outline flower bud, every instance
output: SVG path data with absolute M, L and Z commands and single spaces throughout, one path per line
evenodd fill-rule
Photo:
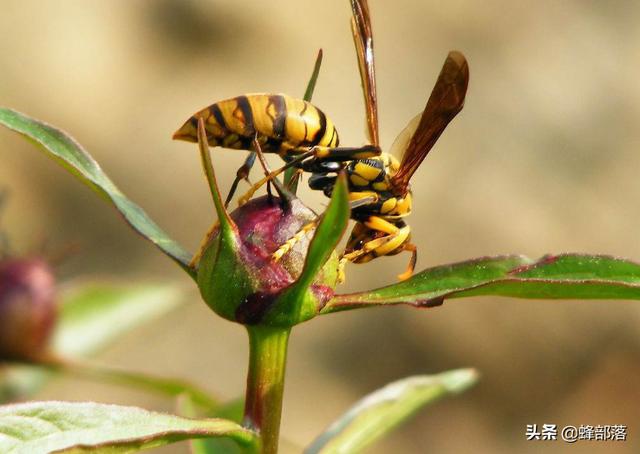
M 288 309 L 283 311 L 284 304 L 279 298 L 299 277 L 305 264 L 305 258 L 314 230 L 299 236 L 299 241 L 279 260 L 274 260 L 272 256 L 275 251 L 298 233 L 305 226 L 317 219 L 317 215 L 297 199 L 292 200 L 290 205 L 284 209 L 278 198 L 266 196 L 252 200 L 235 210 L 230 216 L 235 225 L 234 234 L 224 236 L 219 227 L 213 234 L 204 251 L 198 267 L 198 282 L 203 298 L 214 311 L 224 318 L 247 325 L 261 324 L 291 326 L 314 317 L 333 295 L 337 279 L 338 260 L 334 252 L 321 270 L 292 313 L 288 313 L 292 304 L 286 304 Z
M 0 261 L 0 360 L 36 360 L 45 353 L 53 329 L 56 316 L 56 307 L 54 299 L 55 291 L 55 281 L 50 267 L 41 259 L 12 258 Z

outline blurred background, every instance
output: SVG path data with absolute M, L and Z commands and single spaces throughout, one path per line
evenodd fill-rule
M 631 2 L 569 1 L 510 2 L 506 0 L 468 1 L 370 0 L 375 39 L 382 143 L 388 147 L 406 122 L 423 108 L 448 50 L 457 48 L 468 57 L 471 79 L 465 108 L 449 127 L 413 179 L 415 210 L 410 220 L 419 250 L 418 269 L 485 255 L 520 253 L 535 257 L 552 252 L 606 253 L 640 260 L 639 240 L 640 88 L 636 72 L 640 59 L 640 4 Z M 193 112 L 215 101 L 250 92 L 283 92 L 301 98 L 318 48 L 326 52 L 314 100 L 337 124 L 343 145 L 364 143 L 364 112 L 350 30 L 348 1 L 245 0 L 62 1 L 3 0 L 0 18 L 0 103 L 65 129 L 85 146 L 126 194 L 142 206 L 168 232 L 193 251 L 215 217 L 194 146 L 170 140 L 172 132 Z M 526 301 L 503 298 L 455 299 L 431 310 L 396 308 L 349 312 L 316 319 L 293 332 L 282 430 L 291 445 L 303 446 L 361 396 L 399 377 L 469 366 L 480 369 L 483 380 L 469 392 L 431 407 L 370 452 L 510 453 L 515 452 L 638 452 L 640 424 L 640 306 L 632 302 Z M 0 129 L 0 184 L 12 193 L 1 219 L 16 251 L 31 251 L 44 241 L 53 245 L 79 244 L 80 251 L 57 269 L 61 280 L 99 275 L 135 280 L 180 282 L 190 290 L 191 303 L 180 311 L 123 339 L 100 358 L 103 362 L 187 378 L 228 399 L 243 393 L 247 351 L 244 330 L 211 315 L 184 274 L 126 227 L 116 213 L 17 135 Z M 601 443 L 525 442 L 526 424 L 628 424 L 630 441 Z M 80 381 L 58 380 L 37 398 L 118 402 L 171 411 L 167 402 L 129 391 Z M 392 283 L 408 259 L 402 255 L 348 268 L 343 293 Z M 222 187 L 228 187 L 244 153 L 218 149 L 213 156 Z M 322 196 L 303 188 L 300 195 L 319 211 L 327 202 Z M 174 445 L 163 452 L 186 452 L 186 445 Z

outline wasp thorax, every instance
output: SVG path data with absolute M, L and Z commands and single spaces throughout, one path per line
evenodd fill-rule
M 198 282 L 203 297 L 210 307 L 220 315 L 230 320 L 249 325 L 256 324 L 282 324 L 290 326 L 313 317 L 333 295 L 337 279 L 338 260 L 335 253 L 318 275 L 297 308 L 296 314 L 289 314 L 282 304 L 281 297 L 299 277 L 304 267 L 307 250 L 315 229 L 316 214 L 296 199 L 285 207 L 279 198 L 265 196 L 251 201 L 231 213 L 231 219 L 235 222 L 237 229 L 236 233 L 225 238 L 216 228 L 204 249 L 198 267 Z
M 56 318 L 55 291 L 55 283 L 52 271 L 46 263 L 39 259 L 8 259 L 0 262 L 0 360 L 38 360 L 46 351 Z

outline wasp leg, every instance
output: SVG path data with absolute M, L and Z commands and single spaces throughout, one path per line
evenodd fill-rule
M 291 177 L 288 182 L 285 182 L 287 189 L 288 189 L 293 193 L 295 193 L 297 189 L 300 179 L 304 171 L 300 169 L 296 169 Z
M 194 255 L 189 263 L 189 267 L 194 268 L 198 265 L 203 253 L 210 243 L 213 237 L 216 230 L 217 230 L 220 222 L 216 221 L 211 225 L 205 236 L 200 243 L 197 251 Z
M 250 152 L 247 156 L 243 165 L 237 170 L 235 179 L 232 184 L 224 204 L 226 209 L 236 192 L 238 185 L 241 180 L 245 180 L 250 185 L 252 185 L 248 178 L 250 172 L 255 162 L 257 155 L 258 154 L 254 152 Z
M 275 181 L 275 177 L 281 174 L 287 169 L 291 167 L 297 167 L 307 171 L 313 171 L 318 162 L 325 160 L 338 162 L 359 159 L 363 159 L 380 155 L 381 151 L 379 147 L 371 145 L 367 145 L 360 147 L 327 147 L 319 146 L 294 148 L 288 151 L 299 154 L 297 156 L 278 169 L 272 172 L 268 172 L 264 177 L 253 185 L 238 201 L 239 206 L 246 204 L 260 187 L 269 182 Z M 260 145 L 254 140 L 254 148 Z
M 269 184 L 273 184 L 279 197 L 284 210 L 288 210 L 291 206 L 292 201 L 295 197 L 284 187 L 280 180 L 272 176 L 274 173 L 278 174 L 283 169 L 278 169 L 277 173 L 271 171 L 266 160 L 260 144 L 256 136 L 254 139 L 253 144 L 255 150 L 265 174 L 265 178 L 268 185 L 267 188 L 269 196 L 271 197 L 270 187 Z
M 279 260 L 292 249 L 294 245 L 302 239 L 306 233 L 316 228 L 323 216 L 318 216 L 315 220 L 303 226 L 298 232 L 275 251 L 272 255 L 272 259 L 275 261 Z M 350 202 L 350 209 L 370 203 L 374 203 L 376 199 L 376 195 L 369 195 L 368 197 L 364 197 Z
M 384 233 L 390 234 L 394 234 L 401 230 L 399 227 L 388 221 L 378 216 L 371 216 L 363 222 L 364 225 L 374 230 L 380 231 Z
M 411 252 L 411 257 L 406 269 L 402 274 L 398 275 L 398 280 L 403 281 L 410 278 L 413 274 L 417 260 L 417 246 L 411 243 L 408 243 L 403 246 L 403 250 L 406 251 Z
M 366 145 L 359 147 L 335 147 L 315 146 L 310 149 L 315 152 L 313 157 L 319 160 L 342 161 L 346 161 L 364 159 L 378 156 L 382 153 L 380 147 L 373 145 Z M 306 149 L 293 149 L 301 151 Z
M 259 152 L 251 152 L 247 157 L 242 167 L 238 169 L 234 182 L 225 203 L 225 208 L 232 198 L 238 183 L 242 179 L 247 179 L 250 170 L 254 164 L 256 157 L 260 156 L 262 151 L 258 143 Z M 218 222 L 216 220 L 212 225 L 201 242 L 197 252 L 192 258 L 189 264 L 190 267 L 195 267 L 199 262 L 204 251 L 209 244 L 218 226 Z M 269 173 L 268 166 L 263 155 L 261 161 L 266 172 Z M 283 199 L 287 199 L 286 191 L 283 196 Z
M 295 245 L 309 232 L 315 229 L 317 226 L 320 218 L 317 219 L 303 226 L 297 233 L 278 248 L 271 256 L 273 261 L 278 261 L 287 253 L 292 250 Z
M 371 145 L 366 145 L 361 147 L 327 147 L 321 146 L 305 147 L 301 147 L 290 149 L 289 153 L 297 154 L 294 158 L 289 160 L 285 165 L 267 175 L 253 186 L 257 186 L 254 191 L 268 181 L 279 175 L 292 166 L 308 172 L 321 171 L 325 171 L 324 168 L 317 169 L 316 167 L 327 161 L 334 162 L 340 162 L 377 156 L 381 155 L 381 148 Z M 343 167 L 338 167 L 333 171 L 338 171 Z
M 271 181 L 277 181 L 275 177 L 277 177 L 287 169 L 291 167 L 296 167 L 303 161 L 313 156 L 313 150 L 307 150 L 307 151 L 288 162 L 286 164 L 274 171 L 265 172 L 265 177 L 254 184 L 251 187 L 243 196 L 238 199 L 238 205 L 241 206 L 247 203 L 259 188 Z M 291 195 L 289 194 L 286 198 L 290 199 Z
M 399 227 L 377 216 L 371 216 L 362 223 L 367 227 L 385 234 L 384 236 L 367 241 L 359 248 L 353 251 L 343 254 L 340 261 L 341 271 L 347 262 L 355 262 L 359 260 L 362 262 L 371 260 L 376 257 L 387 255 L 405 250 L 413 252 L 408 268 L 404 273 L 398 276 L 400 280 L 404 280 L 411 276 L 417 259 L 417 254 L 415 245 L 411 244 L 405 244 L 409 237 L 410 233 L 410 226 Z M 340 275 L 344 276 L 343 271 Z

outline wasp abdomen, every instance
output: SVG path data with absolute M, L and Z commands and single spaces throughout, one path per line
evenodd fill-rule
M 285 155 L 291 150 L 315 146 L 336 147 L 339 142 L 338 134 L 332 122 L 322 111 L 306 101 L 279 94 L 248 94 L 217 102 L 195 113 L 174 135 L 174 139 L 197 142 L 197 123 L 200 118 L 204 119 L 209 145 L 240 149 L 251 149 L 254 138 L 258 139 L 264 152 L 279 153 Z

